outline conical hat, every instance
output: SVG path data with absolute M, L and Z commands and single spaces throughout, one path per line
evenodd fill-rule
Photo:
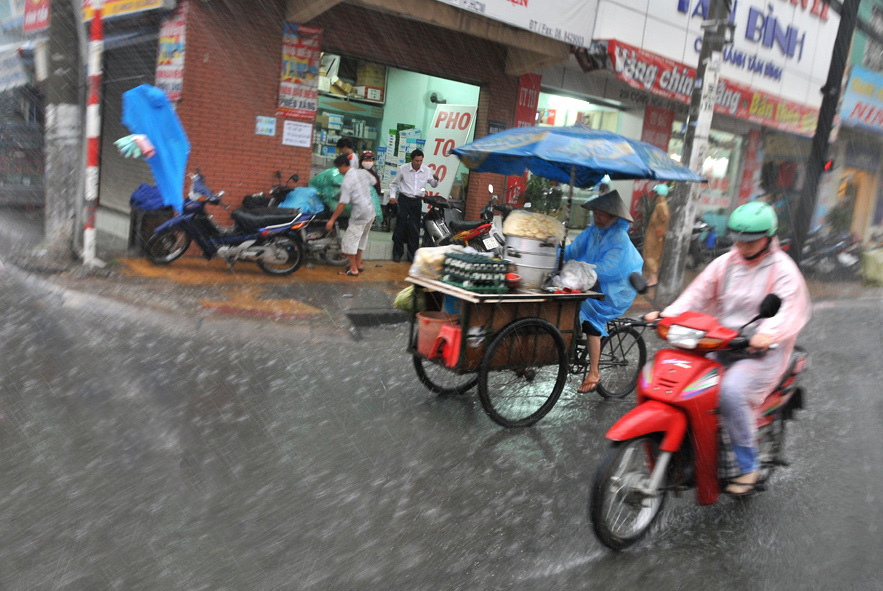
M 617 217 L 622 218 L 630 222 L 634 221 L 629 212 L 624 202 L 617 191 L 614 190 L 590 199 L 580 206 L 586 209 L 596 209 Z

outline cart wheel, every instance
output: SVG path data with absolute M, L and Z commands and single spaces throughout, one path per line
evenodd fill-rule
M 637 330 L 629 326 L 617 326 L 602 340 L 599 364 L 600 381 L 597 388 L 600 395 L 605 398 L 623 398 L 635 389 L 640 372 L 646 361 L 646 346 L 642 336 Z
M 564 341 L 558 329 L 547 321 L 537 318 L 524 318 L 509 324 L 496 335 L 485 351 L 478 375 L 478 391 L 483 408 L 492 420 L 505 427 L 519 427 L 532 425 L 548 413 L 558 400 L 567 379 L 568 367 Z
M 429 390 L 440 395 L 455 395 L 464 394 L 474 386 L 478 379 L 478 373 L 464 374 L 458 374 L 445 367 L 427 360 L 419 355 L 413 355 L 413 362 L 418 378 Z

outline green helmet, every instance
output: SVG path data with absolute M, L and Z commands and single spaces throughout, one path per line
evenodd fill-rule
M 778 227 L 777 217 L 774 208 L 766 203 L 759 201 L 754 201 L 738 207 L 733 211 L 728 220 L 727 225 L 731 238 L 738 242 L 750 242 L 766 236 L 771 237 L 775 235 Z

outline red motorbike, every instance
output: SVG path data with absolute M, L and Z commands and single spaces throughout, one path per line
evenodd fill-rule
M 659 350 L 653 361 L 644 366 L 637 388 L 637 406 L 612 426 L 605 436 L 612 441 L 594 477 L 590 502 L 590 516 L 595 534 L 603 544 L 614 550 L 621 550 L 635 543 L 645 534 L 662 509 L 667 495 L 695 487 L 698 504 L 705 505 L 714 503 L 726 481 L 725 475 L 719 474 L 719 438 L 720 430 L 718 405 L 719 385 L 725 369 L 719 362 L 706 356 L 713 352 L 747 352 L 748 340 L 741 332 L 721 326 L 715 317 L 688 311 L 678 316 L 662 318 L 655 324 L 658 335 L 675 348 Z M 807 354 L 796 347 L 781 381 L 763 403 L 758 416 L 758 455 L 760 475 L 756 489 L 761 491 L 776 466 L 787 465 L 783 458 L 785 424 L 803 404 L 802 392 L 795 380 L 805 366 Z M 777 314 L 781 299 L 771 293 L 763 301 L 758 315 L 743 327 Z

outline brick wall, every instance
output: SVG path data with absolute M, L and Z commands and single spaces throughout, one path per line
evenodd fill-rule
M 182 99 L 177 109 L 192 143 L 189 169 L 201 168 L 213 190 L 227 190 L 230 205 L 237 205 L 244 194 L 267 189 L 274 181 L 274 171 L 299 172 L 305 185 L 310 169 L 310 149 L 281 146 L 282 118 L 277 120 L 277 136 L 271 137 L 254 134 L 256 116 L 275 116 L 284 16 L 282 0 L 262 2 L 258 11 L 249 0 L 227 0 L 213 3 L 192 2 L 187 32 L 187 51 Z M 391 66 L 480 86 L 475 138 L 487 135 L 488 119 L 512 124 L 518 79 L 504 74 L 506 50 L 500 45 L 437 27 L 341 3 L 307 24 L 323 29 L 323 49 Z M 472 173 L 467 198 L 467 217 L 474 220 L 487 199 L 487 183 L 504 188 L 504 176 Z M 226 222 L 226 212 L 215 210 L 219 221 Z

